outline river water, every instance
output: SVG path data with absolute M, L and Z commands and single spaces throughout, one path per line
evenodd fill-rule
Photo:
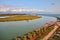
M 42 18 L 40 18 L 32 20 L 29 20 L 25 21 L 27 20 L 21 21 L 16 21 L 4 22 L 0 22 L 0 40 L 12 40 L 12 38 L 14 38 L 18 36 L 22 35 L 28 32 L 32 32 L 31 31 L 36 29 L 37 28 L 42 27 L 44 24 L 49 22 L 52 21 L 56 22 L 58 20 L 56 18 L 47 16 L 42 16 Z

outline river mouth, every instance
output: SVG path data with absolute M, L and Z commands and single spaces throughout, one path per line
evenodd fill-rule
M 0 22 L 0 37 L 1 35 L 0 40 L 12 40 L 12 38 L 14 38 L 18 36 L 20 36 L 27 33 L 32 31 L 36 29 L 36 28 L 40 28 L 41 27 L 45 24 L 51 21 L 56 22 L 58 20 L 54 17 L 42 16 L 42 18 L 40 18 L 33 20 L 29 20 L 28 22 L 26 21 L 15 21 L 11 22 L 13 21 L 7 22 L 8 21 L 4 22 Z

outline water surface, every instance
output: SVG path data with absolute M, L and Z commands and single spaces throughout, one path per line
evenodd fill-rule
M 51 21 L 55 21 L 53 22 L 57 21 L 57 19 L 53 17 L 42 16 L 42 18 L 34 19 L 35 20 L 22 21 L 16 21 L 4 22 L 0 22 L 0 40 L 12 40 L 12 38 L 14 38 L 18 36 L 22 35 L 33 30 L 42 26 L 46 23 L 50 22 Z

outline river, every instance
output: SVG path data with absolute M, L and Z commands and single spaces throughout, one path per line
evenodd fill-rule
M 20 36 L 28 32 L 32 32 L 31 31 L 36 29 L 37 28 L 41 27 L 45 24 L 51 21 L 57 22 L 56 21 L 58 20 L 54 17 L 44 16 L 41 17 L 43 18 L 33 19 L 35 20 L 30 20 L 18 21 L 14 21 L 4 22 L 0 22 L 0 40 L 12 40 L 12 38 L 14 38 L 18 36 Z

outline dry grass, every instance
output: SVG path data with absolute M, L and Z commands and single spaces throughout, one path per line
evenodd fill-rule
M 4 18 L 0 18 L 0 22 L 5 21 L 12 21 L 23 20 L 31 20 L 35 19 L 40 18 L 40 16 L 34 15 L 11 15 L 13 14 L 8 15 L 4 14 L 6 15 L 0 15 L 1 16 L 9 16 L 11 17 Z

